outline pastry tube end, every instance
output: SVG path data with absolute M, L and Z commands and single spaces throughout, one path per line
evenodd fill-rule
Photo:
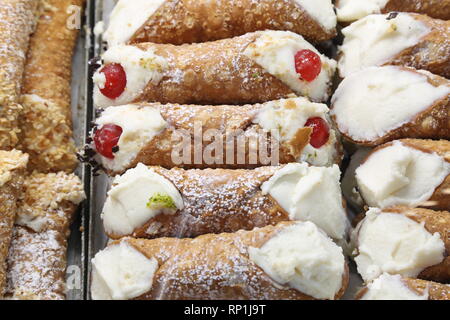
M 167 170 L 156 167 L 147 167 L 142 164 L 115 178 L 104 206 L 102 216 L 105 229 L 109 237 L 116 238 L 127 236 L 150 238 L 165 236 L 187 237 L 210 233 L 233 232 L 243 229 L 247 230 L 268 225 L 273 225 L 281 221 L 312 221 L 334 239 L 345 240 L 348 228 L 348 222 L 340 187 L 340 171 L 338 166 L 328 167 L 310 167 L 304 164 L 290 164 L 280 167 L 265 167 L 252 170 L 228 170 L 222 169 L 190 170 L 175 169 Z
M 445 211 L 435 211 L 424 209 L 414 209 L 403 207 L 395 207 L 382 210 L 373 207 L 366 213 L 366 217 L 359 223 L 352 235 L 352 243 L 355 249 L 355 261 L 357 265 L 358 271 L 366 282 L 373 280 L 383 273 L 398 274 L 408 277 L 414 277 L 442 282 L 447 282 L 450 276 L 448 266 L 449 262 L 448 255 L 450 244 L 448 234 L 450 223 L 450 213 Z
M 426 16 L 409 13 L 397 13 L 389 15 L 371 15 L 350 25 L 342 30 L 345 38 L 343 44 L 339 48 L 339 54 L 338 67 L 340 76 L 344 78 L 355 72 L 371 66 L 392 65 L 408 66 L 417 69 L 423 69 L 446 78 L 450 77 L 450 69 L 449 65 L 450 57 L 450 22 L 432 19 Z
M 446 0 L 405 0 L 367 0 L 363 1 L 357 0 L 336 0 L 336 8 L 338 21 L 345 23 L 352 22 L 361 19 L 370 14 L 397 12 L 413 12 L 421 14 L 425 14 L 433 18 L 445 20 L 450 20 L 450 2 Z
M 312 1 L 298 0 L 279 1 L 265 0 L 244 0 L 239 2 L 225 1 L 199 2 L 195 0 L 165 0 L 147 1 L 143 0 L 130 2 L 125 0 L 120 0 L 112 12 L 109 25 L 103 36 L 110 47 L 119 44 L 147 42 L 181 44 L 186 43 L 203 42 L 228 38 L 260 30 L 282 30 L 291 31 L 302 35 L 310 41 L 316 42 L 330 39 L 336 35 L 336 18 L 331 0 Z
M 361 300 L 450 300 L 450 286 L 445 284 L 423 280 L 410 278 L 404 278 L 399 275 L 392 275 L 384 273 L 357 293 L 356 299 Z
M 8 283 L 6 293 L 7 298 L 17 300 L 60 300 L 65 299 L 66 289 L 65 283 L 66 267 L 67 241 L 70 231 L 70 225 L 73 219 L 77 206 L 85 197 L 83 188 L 80 180 L 77 176 L 61 172 L 48 174 L 34 173 L 25 179 L 24 194 L 19 201 L 17 218 L 10 250 L 8 257 Z
M 317 299 L 339 299 L 347 287 L 348 279 L 348 271 L 342 249 L 338 246 L 312 223 L 283 223 L 278 226 L 239 232 L 234 234 L 205 235 L 195 239 L 182 239 L 164 238 L 153 240 L 143 240 L 127 238 L 112 244 L 96 255 L 92 262 L 93 268 L 91 293 L 93 299 L 227 299 L 233 294 L 235 298 L 253 299 L 286 299 L 290 300 Z M 180 254 L 179 259 L 173 259 L 175 254 Z
M 399 138 L 450 139 L 450 81 L 425 71 L 419 71 L 408 68 L 391 66 L 371 67 L 351 75 L 343 80 L 334 94 L 332 100 L 331 115 L 335 122 L 338 130 L 348 140 L 358 145 L 375 146 Z
M 78 164 L 75 143 L 72 136 L 73 135 L 71 119 L 68 119 L 60 107 L 50 100 L 46 100 L 34 94 L 30 95 L 22 95 L 21 99 L 23 108 L 22 117 L 20 121 L 22 130 L 20 148 L 30 154 L 30 162 L 29 171 L 48 172 L 53 172 L 64 171 L 69 173 L 74 171 Z
M 144 101 L 165 103 L 216 104 L 235 104 L 258 103 L 295 96 L 305 96 L 316 102 L 326 101 L 329 97 L 331 84 L 336 68 L 336 62 L 322 54 L 302 37 L 292 32 L 278 31 L 260 31 L 229 39 L 203 43 L 179 46 L 145 43 L 134 45 L 118 45 L 107 50 L 102 57 L 102 64 L 93 77 L 94 85 L 94 103 L 99 107 L 106 107 Z M 111 69 L 120 74 L 120 81 L 106 81 Z M 311 58 L 314 62 L 312 71 L 304 65 Z
M 37 0 L 5 0 L 0 3 L 0 42 L 3 46 L 0 55 L 0 143 L 0 150 L 10 150 L 14 148 L 19 140 L 18 136 L 20 132 L 18 123 L 22 109 L 19 103 L 19 97 L 22 86 L 22 79 L 24 68 L 26 54 L 29 44 L 30 35 L 33 31 L 35 26 L 35 15 L 39 1 Z
M 405 139 L 395 141 L 381 146 L 373 150 L 355 171 L 358 190 L 368 206 L 374 207 L 387 208 L 391 206 L 400 205 L 412 207 L 422 207 L 440 210 L 445 210 L 449 209 L 450 198 L 448 193 L 450 177 L 450 160 L 448 156 L 450 149 L 450 142 L 446 140 L 435 141 L 431 140 Z
M 6 284 L 6 261 L 11 241 L 14 221 L 17 209 L 17 203 L 22 192 L 22 188 L 26 171 L 26 167 L 28 162 L 28 155 L 16 150 L 10 151 L 0 151 L 0 298 L 3 296 Z
M 77 165 L 75 144 L 72 137 L 71 86 L 72 59 L 79 31 L 77 26 L 70 27 L 69 22 L 73 13 L 72 7 L 76 6 L 81 9 L 86 0 L 46 0 L 41 3 L 36 30 L 31 37 L 24 74 L 22 96 L 20 100 L 23 107 L 23 111 L 19 123 L 21 129 L 20 142 L 20 148 L 30 154 L 30 160 L 29 171 L 50 172 L 64 171 L 70 173 L 74 171 Z
M 293 98 L 273 101 L 262 104 L 238 106 L 225 105 L 217 106 L 143 104 L 118 106 L 106 108 L 96 120 L 91 135 L 91 142 L 86 148 L 84 154 L 85 161 L 91 163 L 95 161 L 111 175 L 120 174 L 140 163 L 165 167 L 202 168 L 252 168 L 269 164 L 275 165 L 292 162 L 306 162 L 316 166 L 329 166 L 333 164 L 340 164 L 343 154 L 340 140 L 329 119 L 327 106 L 323 104 L 313 103 L 304 98 Z M 103 138 L 112 126 L 119 131 L 118 136 L 108 136 L 110 140 L 117 139 L 113 146 L 108 139 Z M 215 141 L 219 141 L 220 145 L 216 147 L 206 136 L 213 132 Z M 205 152 L 214 146 L 217 154 L 212 158 Z M 322 127 L 314 131 L 311 124 L 315 121 Z M 197 161 L 197 155 L 201 155 L 201 160 Z M 199 142 L 197 136 L 203 138 Z

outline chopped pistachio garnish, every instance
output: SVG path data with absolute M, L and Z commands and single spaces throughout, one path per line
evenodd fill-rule
M 154 210 L 165 209 L 175 209 L 177 208 L 173 199 L 169 195 L 160 193 L 157 193 L 151 197 L 150 198 L 147 204 L 147 207 Z
M 139 65 L 144 68 L 150 70 L 155 70 L 159 72 L 162 72 L 162 68 L 160 64 L 157 63 L 155 58 L 141 58 L 139 62 Z

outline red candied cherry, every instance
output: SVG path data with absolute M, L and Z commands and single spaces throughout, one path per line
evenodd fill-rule
M 104 88 L 100 89 L 101 93 L 108 98 L 115 99 L 121 95 L 124 91 L 127 83 L 127 77 L 124 68 L 119 64 L 115 63 L 111 63 L 104 66 L 99 72 L 104 74 L 106 79 L 104 86 Z
M 315 148 L 319 148 L 326 144 L 330 136 L 329 127 L 328 123 L 323 119 L 319 117 L 315 117 L 308 119 L 305 125 L 307 127 L 312 127 L 313 131 L 310 138 L 310 144 Z
M 297 52 L 295 56 L 295 62 L 296 72 L 300 75 L 301 79 L 306 81 L 311 82 L 317 78 L 320 73 L 322 68 L 322 64 L 320 56 L 311 50 L 306 49 Z
M 113 149 L 118 145 L 118 142 L 123 131 L 121 127 L 113 124 L 106 124 L 96 131 L 94 135 L 94 141 L 96 150 L 103 156 L 110 159 L 114 159 Z

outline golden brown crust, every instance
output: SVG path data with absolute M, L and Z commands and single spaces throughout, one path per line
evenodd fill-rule
M 415 291 L 419 294 L 423 294 L 427 289 L 428 293 L 428 300 L 450 300 L 450 285 L 443 284 L 435 282 L 418 279 L 406 278 L 402 280 L 409 288 Z
M 384 65 L 397 65 L 413 67 L 413 68 L 426 70 L 443 77 L 450 78 L 450 21 L 445 21 L 431 18 L 425 15 L 414 14 L 409 14 L 415 19 L 422 22 L 430 28 L 431 32 L 421 39 L 417 45 L 406 49 L 401 52 L 395 57 Z
M 437 101 L 434 101 L 432 105 L 422 112 L 416 115 L 414 119 L 398 128 L 390 131 L 383 136 L 373 141 L 356 141 L 345 132 L 341 132 L 345 139 L 362 146 L 368 146 L 373 147 L 393 140 L 405 138 L 436 139 L 450 139 L 450 94 Z M 424 74 L 430 84 L 436 87 L 443 85 L 450 87 L 450 81 L 440 76 L 429 74 Z M 401 67 L 402 70 L 416 73 L 417 71 L 410 68 Z M 331 116 L 336 122 L 336 115 Z
M 155 172 L 163 176 L 173 183 L 183 197 L 184 205 L 183 209 L 172 215 L 161 214 L 151 219 L 141 227 L 135 229 L 132 236 L 140 238 L 179 237 L 194 237 L 199 235 L 211 233 L 232 232 L 240 230 L 250 230 L 256 227 L 263 227 L 269 225 L 275 225 L 280 222 L 289 220 L 289 216 L 278 204 L 275 200 L 268 195 L 262 195 L 261 185 L 272 177 L 279 167 L 264 167 L 251 170 L 229 170 L 221 169 L 187 170 L 176 168 L 169 170 L 158 167 L 151 167 Z M 117 239 L 121 237 L 108 232 L 110 238 Z
M 230 38 L 250 32 L 261 30 L 280 30 L 291 31 L 302 35 L 311 42 L 327 41 L 336 35 L 336 30 L 326 30 L 293 0 L 232 0 L 216 0 L 212 1 L 198 0 L 167 0 L 131 39 L 130 43 L 146 42 L 179 44 L 201 42 Z
M 425 280 L 409 278 L 402 278 L 402 282 L 411 290 L 415 292 L 420 296 L 422 296 L 426 293 L 428 293 L 428 300 L 450 300 L 450 285 L 443 284 L 435 282 Z M 359 300 L 363 298 L 363 297 L 367 292 L 369 288 L 365 287 L 356 294 L 355 299 Z
M 18 213 L 14 233 L 8 258 L 8 284 L 6 294 L 7 298 L 22 300 L 58 300 L 65 299 L 65 278 L 67 242 L 70 232 L 70 225 L 73 219 L 78 204 L 84 197 L 82 185 L 78 177 L 61 172 L 57 174 L 43 174 L 35 173 L 26 178 L 24 192 L 18 205 Z
M 3 296 L 6 284 L 6 262 L 11 240 L 14 221 L 17 209 L 17 201 L 20 197 L 28 160 L 28 156 L 18 151 L 13 150 L 9 152 L 5 151 L 0 151 L 0 298 Z
M 224 105 L 218 106 L 182 105 L 171 104 L 167 105 L 153 104 L 138 104 L 144 107 L 157 107 L 160 111 L 162 117 L 169 125 L 164 131 L 157 135 L 141 149 L 134 160 L 121 171 L 108 171 L 109 175 L 121 174 L 127 169 L 135 167 L 138 163 L 161 166 L 166 168 L 181 167 L 185 169 L 225 168 L 232 169 L 250 169 L 266 165 L 273 165 L 284 164 L 298 161 L 305 146 L 309 144 L 312 129 L 308 127 L 300 128 L 293 140 L 279 142 L 276 138 L 266 134 L 260 126 L 253 121 L 257 113 L 261 111 L 265 106 L 264 104 L 237 106 Z M 211 156 L 209 160 L 202 157 L 194 162 L 195 146 L 202 145 L 201 151 L 196 153 L 203 155 L 205 150 L 212 142 L 201 137 L 211 129 L 215 136 L 223 141 L 223 154 Z M 335 142 L 335 151 L 333 163 L 340 164 L 342 158 L 340 141 Z M 176 157 L 172 155 L 181 149 L 181 145 L 186 145 L 190 151 L 190 157 Z M 273 162 L 269 152 L 266 157 L 260 156 L 264 147 L 264 151 L 279 147 L 278 162 L 274 155 Z M 247 141 L 243 147 L 237 146 L 237 141 Z M 258 144 L 250 143 L 254 141 L 262 141 Z M 256 155 L 255 159 L 250 159 L 250 155 Z M 195 141 L 196 136 L 201 142 Z M 286 104 L 292 103 L 289 99 Z M 179 134 L 183 132 L 183 138 Z
M 39 0 L 5 0 L 0 2 L 0 42 L 2 46 L 0 50 L 0 150 L 10 150 L 17 144 L 19 131 L 18 122 L 21 110 L 19 103 L 19 97 L 22 84 L 22 78 L 25 60 L 25 57 L 29 42 L 29 36 L 33 32 L 35 21 L 35 14 Z
M 68 28 L 68 21 L 73 12 L 67 9 L 71 6 L 83 6 L 86 0 L 46 0 L 41 3 L 40 14 L 36 30 L 30 41 L 30 48 L 24 74 L 24 78 L 22 103 L 24 108 L 24 113 L 20 123 L 22 133 L 21 140 L 21 148 L 30 154 L 30 171 L 51 172 L 65 171 L 72 172 L 77 166 L 76 152 L 72 134 L 71 87 L 72 57 L 78 34 L 78 28 Z M 32 99 L 37 96 L 38 100 Z
M 413 12 L 418 13 L 425 14 L 433 18 L 446 20 L 450 20 L 450 0 L 389 0 L 386 5 L 382 11 L 384 13 L 388 13 L 392 11 L 409 12 Z
M 154 276 L 152 289 L 136 299 L 209 299 L 238 299 L 261 300 L 273 299 L 280 300 L 308 300 L 313 298 L 293 289 L 285 288 L 281 289 L 269 278 L 267 274 L 249 259 L 247 251 L 249 247 L 260 247 L 284 227 L 293 224 L 287 222 L 251 231 L 241 231 L 234 233 L 225 233 L 217 235 L 204 235 L 194 239 L 161 238 L 153 240 L 133 239 L 129 238 L 124 240 L 149 258 L 155 258 L 158 262 L 159 267 Z M 348 269 L 346 268 L 343 278 L 342 288 L 336 295 L 336 299 L 340 298 L 346 290 L 348 283 Z
M 274 76 L 270 74 L 243 53 L 249 44 L 253 43 L 258 37 L 260 33 L 252 33 L 240 37 L 198 44 L 183 45 L 179 46 L 159 44 L 144 43 L 135 45 L 144 50 L 154 49 L 156 54 L 165 58 L 169 65 L 162 80 L 157 84 L 150 82 L 146 87 L 141 95 L 132 102 L 146 101 L 151 102 L 189 104 L 235 104 L 258 103 L 280 99 L 295 95 L 294 91 Z

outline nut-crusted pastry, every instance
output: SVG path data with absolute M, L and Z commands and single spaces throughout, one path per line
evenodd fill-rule
M 176 168 L 169 170 L 158 167 L 147 167 L 141 164 L 115 179 L 103 209 L 103 220 L 105 229 L 109 237 L 116 239 L 125 236 L 132 236 L 150 238 L 167 236 L 172 237 L 190 237 L 210 233 L 233 232 L 243 229 L 248 230 L 289 220 L 312 221 L 333 238 L 341 240 L 346 239 L 347 219 L 340 188 L 340 171 L 337 165 L 330 167 L 310 167 L 306 164 L 293 163 L 280 167 L 264 167 L 248 170 L 207 169 L 203 170 L 185 170 Z
M 362 0 L 336 0 L 337 17 L 340 22 L 349 22 L 358 20 L 370 14 L 377 13 L 388 13 L 393 11 L 408 12 L 413 12 L 427 15 L 434 18 L 446 20 L 450 20 L 450 0 Z
M 78 204 L 84 199 L 84 192 L 81 182 L 77 176 L 61 172 L 46 174 L 34 173 L 26 179 L 24 195 L 19 203 L 19 207 L 8 259 L 8 281 L 6 293 L 6 297 L 10 299 L 27 300 L 58 300 L 65 299 L 65 279 L 67 240 L 70 232 L 69 228 Z
M 0 150 L 9 150 L 15 147 L 18 141 L 18 136 L 19 130 L 18 121 L 21 110 L 19 103 L 19 97 L 21 88 L 26 52 L 28 48 L 30 35 L 33 31 L 35 23 L 35 14 L 39 0 L 5 0 L 0 2 L 0 41 L 1 45 L 0 52 Z
M 41 3 L 36 31 L 31 38 L 30 47 L 24 73 L 24 80 L 21 101 L 24 110 L 19 122 L 21 130 L 20 148 L 30 154 L 29 170 L 43 172 L 73 171 L 77 165 L 75 147 L 72 135 L 71 86 L 72 57 L 78 33 L 77 25 L 72 27 L 67 22 L 72 13 L 69 6 L 83 6 L 85 0 L 46 0 Z
M 345 37 L 343 45 L 339 49 L 339 58 L 338 65 L 340 77 L 345 77 L 355 72 L 370 66 L 391 65 L 409 66 L 418 69 L 423 69 L 446 78 L 450 78 L 450 21 L 439 20 L 430 18 L 424 15 L 409 13 L 397 13 L 389 15 L 371 15 L 354 23 L 342 30 Z
M 412 139 L 404 139 L 385 144 L 373 150 L 359 167 L 355 170 L 358 189 L 362 197 L 369 206 L 384 208 L 396 205 L 402 205 L 412 207 L 422 207 L 440 210 L 448 210 L 450 206 L 450 141 L 444 140 L 439 141 Z
M 110 46 L 119 44 L 143 42 L 166 43 L 178 44 L 198 42 L 203 42 L 228 38 L 260 30 L 282 30 L 291 31 L 302 35 L 307 39 L 314 42 L 328 40 L 336 35 L 336 17 L 331 0 L 216 0 L 132 0 L 120 0 L 112 12 L 108 28 L 104 34 L 104 38 Z
M 366 213 L 366 217 L 359 223 L 352 235 L 352 243 L 355 249 L 354 258 L 359 272 L 365 281 L 371 281 L 383 273 L 398 274 L 407 277 L 418 278 L 446 283 L 450 282 L 450 258 L 448 254 L 450 250 L 450 211 L 436 211 L 419 208 L 393 207 L 382 210 L 373 207 Z
M 101 67 L 94 75 L 94 102 L 99 107 L 106 107 L 144 101 L 165 103 L 218 104 L 235 104 L 258 103 L 285 98 L 292 95 L 305 96 L 317 102 L 326 101 L 329 97 L 331 81 L 335 72 L 336 62 L 319 53 L 316 49 L 299 35 L 291 32 L 277 31 L 261 31 L 233 38 L 211 42 L 178 46 L 148 43 L 132 45 L 120 45 L 112 47 L 103 54 Z
M 16 150 L 11 151 L 0 151 L 0 298 L 3 296 L 6 284 L 6 260 L 11 240 L 14 221 L 17 209 L 17 201 L 22 191 L 22 187 L 28 159 L 28 155 Z
M 355 299 L 364 300 L 450 300 L 450 285 L 418 279 L 410 278 L 404 278 L 398 275 L 383 274 L 358 292 Z
M 262 104 L 238 106 L 224 105 L 219 106 L 142 104 L 111 107 L 104 110 L 95 122 L 94 129 L 91 134 L 91 143 L 85 149 L 86 161 L 93 159 L 103 167 L 109 174 L 121 174 L 127 169 L 135 167 L 139 163 L 161 166 L 167 168 L 177 167 L 190 168 L 253 168 L 263 165 L 272 165 L 304 161 L 317 166 L 327 166 L 340 163 L 342 156 L 342 148 L 337 136 L 330 123 L 328 115 L 328 107 L 324 104 L 312 103 L 303 98 L 274 101 Z
M 195 239 L 162 238 L 153 240 L 148 240 L 128 238 L 111 244 L 104 250 L 98 253 L 92 261 L 93 267 L 91 293 L 93 299 L 194 299 L 199 300 L 220 299 L 277 300 L 340 299 L 348 284 L 348 272 L 346 262 L 341 249 L 311 222 L 290 222 L 251 231 L 201 236 Z
M 450 139 L 450 81 L 425 71 L 419 71 L 409 68 L 393 66 L 386 66 L 382 67 L 371 67 L 351 75 L 343 80 L 334 94 L 332 100 L 331 114 L 336 124 L 337 128 L 345 138 L 358 145 L 375 146 L 398 138 L 411 138 Z

